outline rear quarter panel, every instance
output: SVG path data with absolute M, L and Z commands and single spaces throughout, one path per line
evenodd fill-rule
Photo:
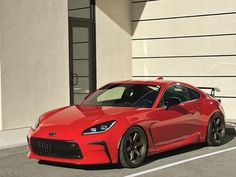
M 201 135 L 200 140 L 201 142 L 205 141 L 206 136 L 207 132 L 208 123 L 212 116 L 217 112 L 221 113 L 223 116 L 224 118 L 225 116 L 224 111 L 222 105 L 214 98 L 208 95 L 204 94 L 203 95 L 204 98 L 202 99 L 201 108 L 200 113 L 201 111 L 201 118 L 200 116 L 201 122 Z

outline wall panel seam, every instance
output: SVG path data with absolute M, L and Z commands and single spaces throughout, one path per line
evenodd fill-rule
M 144 56 L 135 56 L 137 57 L 133 56 L 133 58 L 132 56 L 133 60 L 152 59 L 168 58 L 204 58 L 219 57 L 235 57 L 236 55 L 236 54 L 222 54 L 224 55 L 219 54 L 217 55 L 191 55 L 181 56 L 183 55 L 179 56 L 146 56 L 148 57 Z
M 157 18 L 141 19 L 137 20 L 136 18 L 136 20 L 132 20 L 132 22 L 147 22 L 161 20 L 169 20 L 176 19 L 191 18 L 196 18 L 210 16 L 218 16 L 231 15 L 236 14 L 236 11 L 232 11 L 234 12 L 227 12 L 213 13 L 205 14 L 189 15 L 181 16 L 165 17 Z
M 145 2 L 146 3 L 152 1 L 161 1 L 159 0 L 144 0 L 142 1 L 132 1 L 131 3 L 135 4 L 136 3 L 144 3 Z
M 177 39 L 192 38 L 199 38 L 212 37 L 216 37 L 231 36 L 235 36 L 236 34 L 236 33 L 222 33 L 220 34 L 211 34 L 195 35 L 188 35 L 178 36 L 174 36 L 158 37 L 142 38 L 136 38 L 132 39 L 133 41 L 152 40 L 158 40 L 173 39 Z
M 194 75 L 196 76 L 192 75 L 193 76 L 187 75 L 178 75 L 180 76 L 174 75 L 175 76 L 168 75 L 170 76 L 161 76 L 164 77 L 175 77 L 176 79 L 176 77 L 180 78 L 184 77 L 189 78 L 213 78 L 217 77 L 220 78 L 218 77 L 223 78 L 236 78 L 236 76 L 230 75 L 229 75 L 215 76 L 217 75 L 213 76 L 214 75 L 208 76 L 198 76 Z M 158 76 L 149 75 L 151 76 L 145 75 L 134 75 L 131 77 L 156 77 Z

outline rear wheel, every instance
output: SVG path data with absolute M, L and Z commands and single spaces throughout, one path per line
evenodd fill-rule
M 211 146 L 218 146 L 222 144 L 224 140 L 225 134 L 225 122 L 223 116 L 219 113 L 215 113 L 210 120 L 208 124 L 207 140 L 207 144 Z
M 121 141 L 119 152 L 119 156 L 121 165 L 124 167 L 129 168 L 139 167 L 144 160 L 146 156 L 147 152 L 147 139 L 145 134 L 143 130 L 139 127 L 135 126 L 135 127 L 130 128 L 124 135 Z

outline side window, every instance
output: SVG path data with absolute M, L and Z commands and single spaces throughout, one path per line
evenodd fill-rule
M 190 97 L 190 101 L 191 100 L 199 99 L 200 98 L 200 94 L 196 91 L 192 89 L 188 88 Z
M 188 93 L 188 88 L 184 87 L 180 85 L 175 85 L 170 87 L 169 92 L 167 92 L 167 95 L 165 92 L 164 97 L 165 99 L 169 97 L 176 97 L 180 99 L 182 103 L 183 102 L 190 100 L 189 91 Z
M 158 107 L 160 107 L 164 106 L 165 101 L 166 103 L 167 98 L 173 97 L 177 97 L 178 98 L 183 102 L 191 100 L 191 99 L 188 88 L 180 85 L 172 85 L 174 86 L 169 86 L 165 91 L 159 104 Z
M 169 86 L 165 91 L 159 104 L 158 103 L 158 107 L 160 107 L 164 106 L 165 101 L 166 103 L 167 98 L 174 97 L 176 97 L 180 99 L 181 101 L 182 102 L 198 99 L 200 98 L 200 94 L 196 91 L 194 90 L 181 85 L 172 85 L 174 86 Z

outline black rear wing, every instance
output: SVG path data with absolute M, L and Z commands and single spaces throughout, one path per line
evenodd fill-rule
M 210 90 L 210 93 L 205 92 L 208 94 L 213 97 L 215 97 L 216 93 L 216 92 L 220 92 L 220 89 L 217 87 L 197 87 L 200 89 L 204 91 L 205 90 Z

